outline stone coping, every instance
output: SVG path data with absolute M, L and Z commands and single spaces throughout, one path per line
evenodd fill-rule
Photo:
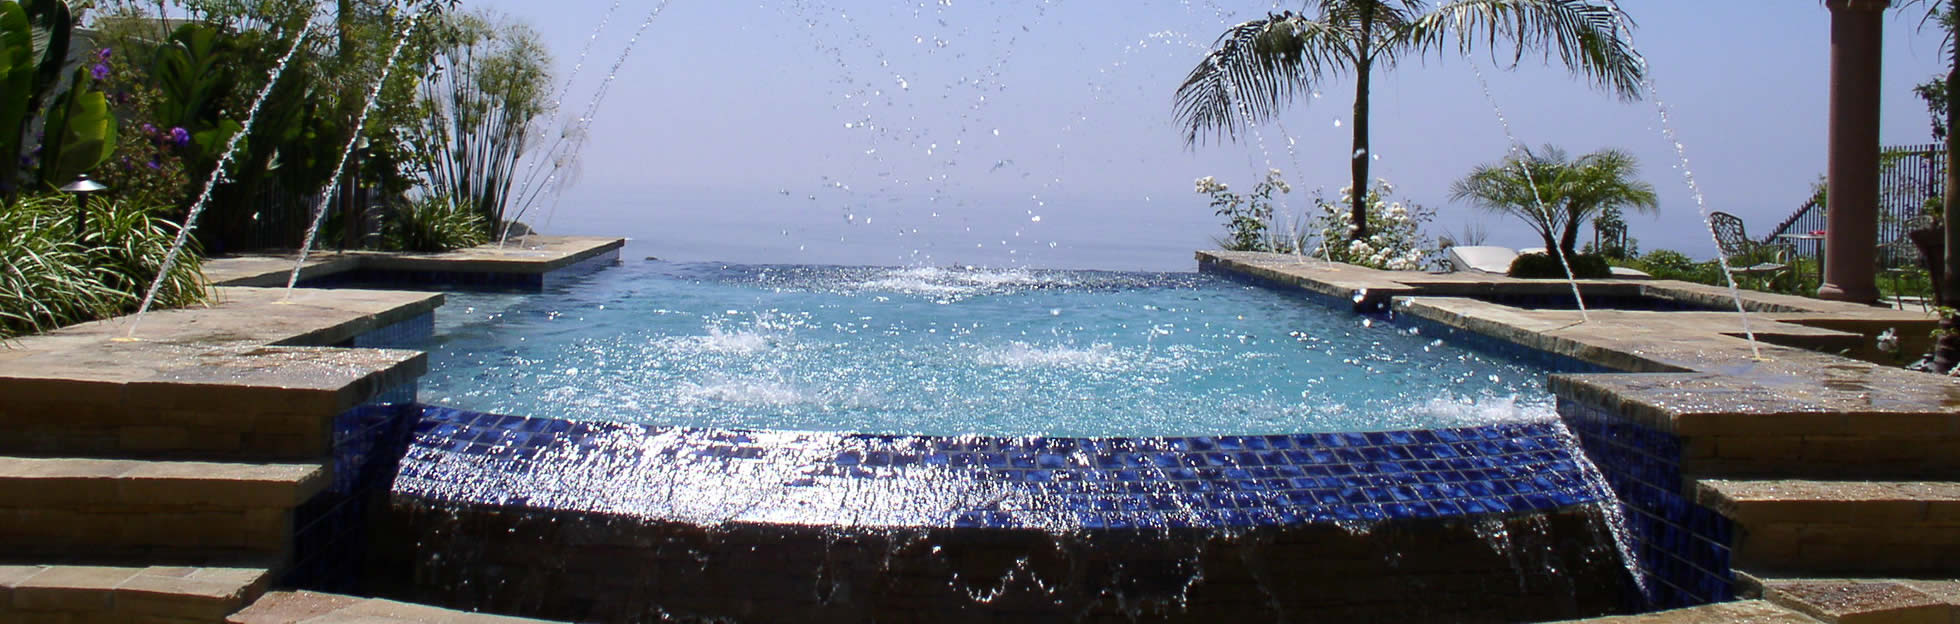
M 1466 330 L 1614 370 L 1645 374 L 1608 373 L 1553 375 L 1553 392 L 1618 410 L 1653 428 L 1670 432 L 1717 426 L 1728 415 L 1949 415 L 1960 411 L 1960 379 L 1920 373 L 1794 346 L 1839 347 L 1866 355 L 1877 328 L 1896 328 L 1901 336 L 1924 335 L 1937 321 L 1919 310 L 1901 310 L 1744 290 L 1742 296 L 1750 308 L 1749 325 L 1760 341 L 1760 360 L 1745 341 L 1741 315 L 1730 312 L 1675 312 L 1591 310 L 1588 322 L 1576 310 L 1525 309 L 1463 297 L 1479 293 L 1557 294 L 1570 291 L 1567 282 L 1465 273 L 1439 274 L 1383 271 L 1280 254 L 1204 251 L 1196 253 L 1202 269 L 1295 286 L 1311 293 L 1357 301 L 1395 301 L 1394 312 L 1455 329 Z M 1675 299 L 1728 298 L 1727 289 L 1670 280 L 1579 280 L 1584 292 L 1628 292 Z
M 534 235 L 514 238 L 504 247 L 493 243 L 471 248 L 437 253 L 376 252 L 367 251 L 319 252 L 311 253 L 300 275 L 303 280 L 362 270 L 409 272 L 480 273 L 542 275 L 621 248 L 627 240 L 620 238 Z M 289 253 L 243 255 L 206 260 L 203 272 L 212 283 L 222 286 L 247 286 L 284 287 L 297 256 Z
M 280 591 L 267 593 L 250 606 L 224 620 L 230 624 L 292 624 L 298 622 L 309 624 L 550 624 L 550 621 L 469 612 L 395 601 L 307 591 Z
M 135 340 L 124 339 L 133 321 L 130 316 L 85 323 L 0 343 L 0 406 L 35 407 L 109 404 L 132 413 L 181 408 L 248 410 L 256 404 L 271 409 L 335 414 L 362 403 L 381 392 L 419 377 L 426 369 L 426 356 L 419 351 L 333 348 L 365 332 L 425 314 L 442 304 L 441 294 L 386 291 L 298 290 L 287 300 L 283 289 L 218 287 L 214 305 L 151 312 L 138 323 Z

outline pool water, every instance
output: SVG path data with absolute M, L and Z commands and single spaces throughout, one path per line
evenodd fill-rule
M 421 401 L 492 413 L 714 428 L 837 431 L 898 434 L 1096 437 L 1368 431 L 1459 426 L 1554 416 L 1542 369 L 1480 353 L 1287 294 L 1207 275 L 999 269 L 759 266 L 635 261 L 558 284 L 541 294 L 453 293 L 438 314 L 430 371 L 419 388 Z

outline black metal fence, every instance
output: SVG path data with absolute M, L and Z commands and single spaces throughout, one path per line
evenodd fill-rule
M 1918 252 L 1906 239 L 1906 232 L 1921 220 L 1928 201 L 1941 196 L 1945 163 L 1943 146 L 1936 144 L 1885 147 L 1881 152 L 1879 212 L 1879 261 L 1885 268 L 1918 266 Z M 1822 240 L 1783 239 L 1784 234 L 1802 235 L 1825 230 L 1825 207 L 1814 198 L 1805 203 L 1764 238 L 1767 243 L 1792 243 L 1800 255 L 1815 258 L 1820 250 Z

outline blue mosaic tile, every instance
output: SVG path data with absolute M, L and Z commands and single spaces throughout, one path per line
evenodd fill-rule
M 1558 411 L 1619 500 L 1648 591 L 1646 598 L 1653 608 L 1676 608 L 1734 599 L 1731 556 L 1734 534 L 1732 521 L 1682 496 L 1681 446 L 1673 435 L 1624 421 L 1599 408 L 1560 398 Z
M 1560 426 L 1552 422 L 1449 430 L 1288 436 L 1149 438 L 953 438 L 825 433 L 748 432 L 514 417 L 424 406 L 395 488 L 407 496 L 503 505 L 515 497 L 556 508 L 601 507 L 619 490 L 666 491 L 662 483 L 714 483 L 722 499 L 755 503 L 724 510 L 696 497 L 648 499 L 642 508 L 608 511 L 658 517 L 745 521 L 795 517 L 799 502 L 826 491 L 848 499 L 861 524 L 1122 530 L 1176 527 L 1248 527 L 1314 523 L 1363 522 L 1552 510 L 1596 503 L 1596 493 L 1567 455 L 1538 449 L 1559 449 Z M 1416 459 L 1447 454 L 1474 461 L 1475 470 Z M 587 466 L 606 461 L 608 475 L 595 480 Z M 525 474 L 518 480 L 500 478 L 501 474 Z
M 348 346 L 363 348 L 390 348 L 413 349 L 428 346 L 434 333 L 434 312 L 427 312 L 409 319 L 363 333 L 355 337 Z
M 333 419 L 332 480 L 327 488 L 293 511 L 294 561 L 281 581 L 283 585 L 330 591 L 348 591 L 354 588 L 370 536 L 367 524 L 371 507 L 384 501 L 398 475 L 400 461 L 411 435 L 446 438 L 468 433 L 456 423 L 422 418 L 424 410 L 412 402 L 414 391 L 412 383 L 384 393 L 374 402 L 345 411 Z M 406 395 L 407 401 L 391 400 Z

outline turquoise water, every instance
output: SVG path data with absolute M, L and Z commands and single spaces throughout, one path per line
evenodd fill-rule
M 1293 296 L 1206 275 L 1002 269 L 758 266 L 630 261 L 534 295 L 457 293 L 438 311 L 430 374 L 422 379 L 421 401 L 486 412 L 723 428 L 847 431 L 871 433 L 1105 436 L 1244 434 L 1409 429 L 1547 417 L 1553 412 L 1542 370 L 1471 351 Z

